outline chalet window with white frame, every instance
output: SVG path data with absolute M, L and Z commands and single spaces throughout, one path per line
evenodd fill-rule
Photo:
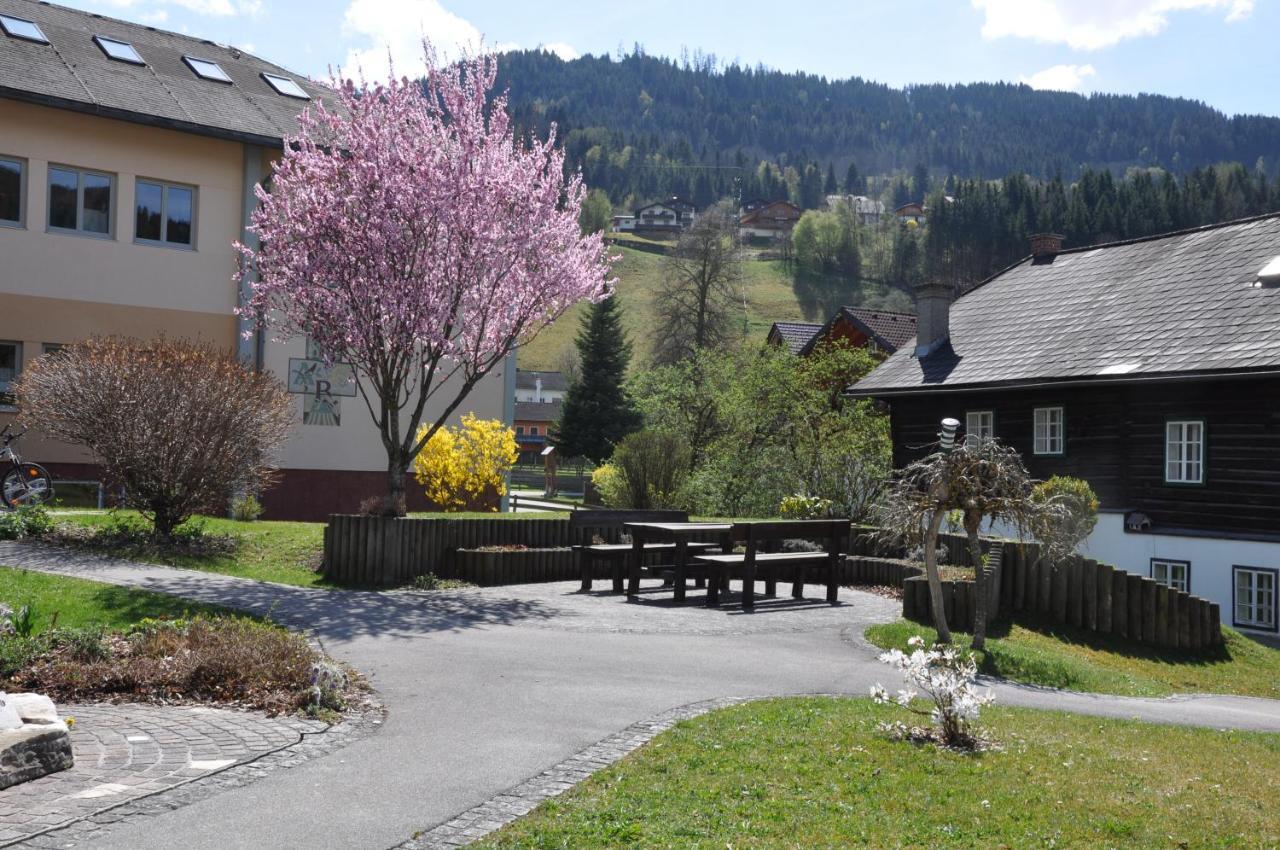
M 1277 570 L 1238 566 L 1233 567 L 1234 576 L 1234 625 L 1248 628 L 1270 631 L 1277 631 L 1277 590 L 1276 586 Z
M 1171 420 L 1166 423 L 1165 483 L 1186 484 L 1203 484 L 1204 477 L 1205 424 L 1203 420 L 1187 419 L 1189 420 Z
M 1035 408 L 1033 412 L 1033 424 L 1034 436 L 1033 453 L 1037 455 L 1064 455 L 1065 438 L 1064 433 L 1064 408 L 1059 407 L 1051 407 Z
M 1183 592 L 1190 592 L 1189 585 L 1190 562 L 1186 561 L 1162 559 L 1151 559 L 1151 578 L 1157 582 Z
M 967 411 L 965 421 L 965 440 L 967 445 L 972 445 L 980 441 L 994 439 L 994 413 L 990 410 L 982 410 L 978 411 Z

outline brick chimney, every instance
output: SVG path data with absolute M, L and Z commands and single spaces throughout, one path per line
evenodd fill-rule
M 922 358 L 927 356 L 946 342 L 949 337 L 949 313 L 954 295 L 953 284 L 942 282 L 927 282 L 918 285 L 915 289 L 917 316 L 917 339 L 915 353 L 916 358 Z
M 1051 258 L 1061 252 L 1064 237 L 1060 234 L 1050 233 L 1037 233 L 1029 236 L 1032 259 Z

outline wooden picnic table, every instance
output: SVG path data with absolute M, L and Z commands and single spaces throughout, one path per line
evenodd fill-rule
M 730 532 L 733 526 L 729 523 L 687 522 L 626 522 L 623 527 L 631 534 L 633 550 L 629 561 L 627 594 L 630 599 L 638 596 L 645 543 L 675 543 L 673 563 L 675 600 L 681 601 L 685 600 L 689 542 L 705 542 L 712 539 L 720 543 L 726 553 L 731 550 Z M 703 586 L 704 578 L 698 577 L 698 586 Z

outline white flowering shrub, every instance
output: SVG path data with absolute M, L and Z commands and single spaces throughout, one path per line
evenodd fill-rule
M 980 744 L 973 730 L 982 707 L 993 702 L 994 697 L 990 692 L 980 693 L 976 687 L 976 665 L 972 653 L 962 652 L 949 645 L 937 644 L 927 650 L 923 638 L 916 636 L 909 639 L 910 654 L 894 649 L 880 655 L 880 660 L 901 671 L 910 686 L 892 695 L 878 682 L 871 690 L 871 695 L 876 704 L 894 703 L 915 714 L 930 717 L 933 727 L 910 726 L 899 721 L 881 724 L 880 729 L 898 738 L 913 740 L 930 740 L 954 747 L 972 748 Z M 913 702 L 922 694 L 933 702 L 932 709 L 919 708 Z

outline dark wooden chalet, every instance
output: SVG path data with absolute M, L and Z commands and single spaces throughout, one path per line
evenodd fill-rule
M 1280 551 L 1280 258 L 1280 214 L 1090 248 L 1061 250 L 1061 237 L 1035 236 L 1032 255 L 971 289 L 952 304 L 951 286 L 925 285 L 918 290 L 919 336 L 851 389 L 850 394 L 879 399 L 890 413 L 895 467 L 935 449 L 941 418 L 960 419 L 967 438 L 994 437 L 1019 450 L 1037 478 L 1060 474 L 1086 479 L 1099 495 L 1104 515 L 1088 545 L 1093 555 L 1129 570 L 1195 586 L 1194 592 L 1221 602 L 1240 628 L 1274 632 Z

